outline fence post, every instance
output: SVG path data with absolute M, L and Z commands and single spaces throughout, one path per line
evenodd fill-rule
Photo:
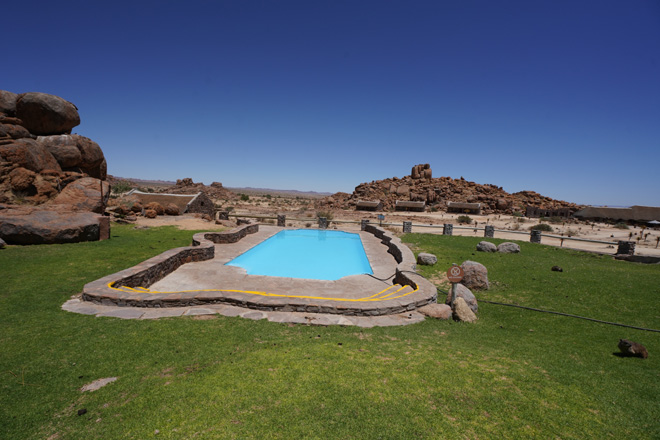
M 484 231 L 484 237 L 493 238 L 494 238 L 495 227 L 491 225 L 486 225 Z
M 635 249 L 635 243 L 631 241 L 618 241 L 618 244 L 617 255 L 634 255 Z
M 366 229 L 366 227 L 369 222 L 369 220 L 367 219 L 362 219 L 360 225 L 361 223 L 361 231 L 367 230 Z
M 530 242 L 535 243 L 541 243 L 541 235 L 542 231 L 538 230 L 532 230 L 530 236 Z
M 277 226 L 281 227 L 285 227 L 286 221 L 286 216 L 284 215 L 279 215 L 278 213 L 277 218 Z
M 322 229 L 327 229 L 328 225 L 327 218 L 325 217 L 319 217 L 318 220 L 319 228 Z
M 412 222 L 410 221 L 404 221 L 403 224 L 403 232 L 406 233 L 411 233 L 412 231 Z
M 444 224 L 443 227 L 443 235 L 453 235 L 453 225 L 451 224 Z

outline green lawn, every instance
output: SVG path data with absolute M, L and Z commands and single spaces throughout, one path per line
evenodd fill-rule
M 660 439 L 660 334 L 480 302 L 479 322 L 471 324 L 432 320 L 406 327 L 362 329 L 351 327 L 307 327 L 223 317 L 207 320 L 186 317 L 142 322 L 80 315 L 61 311 L 60 306 L 87 282 L 125 268 L 172 247 L 188 245 L 193 233 L 169 227 L 145 230 L 113 225 L 111 240 L 96 243 L 11 247 L 0 251 L 0 439 L 158 439 L 271 438 L 368 439 L 372 438 L 523 439 Z M 614 261 L 610 258 L 521 242 L 522 254 L 484 254 L 473 251 L 480 238 L 409 234 L 403 238 L 416 250 L 437 254 L 438 265 L 421 270 L 426 277 L 438 279 L 451 264 L 471 259 L 487 265 L 492 286 L 489 292 L 476 293 L 478 298 L 564 312 L 643 327 L 660 328 L 660 267 Z M 644 343 L 650 354 L 648 360 L 615 356 L 619 337 Z M 95 392 L 80 393 L 80 387 L 98 378 L 117 376 L 118 380 Z M 564 267 L 564 273 L 550 271 L 555 264 Z

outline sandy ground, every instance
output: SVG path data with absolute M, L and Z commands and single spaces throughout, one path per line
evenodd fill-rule
M 483 237 L 483 228 L 486 224 L 495 226 L 495 238 L 500 238 L 523 241 L 529 241 L 529 227 L 539 223 L 538 219 L 518 218 L 506 215 L 469 215 L 473 220 L 472 225 L 459 225 L 457 221 L 459 214 L 435 213 L 423 212 L 425 213 L 381 213 L 385 218 L 385 227 L 393 231 L 402 232 L 402 221 L 413 221 L 413 232 L 442 234 L 442 226 L 445 222 L 454 224 L 454 235 Z M 631 240 L 636 243 L 636 255 L 660 256 L 660 248 L 657 247 L 660 230 L 636 227 L 631 226 L 627 229 L 619 229 L 604 223 L 587 224 L 583 222 L 569 221 L 563 224 L 551 224 L 555 232 L 544 232 L 543 234 L 568 237 L 569 231 L 574 238 L 609 242 L 613 244 L 584 242 L 558 238 L 542 237 L 542 244 L 612 254 L 616 253 L 618 240 L 626 241 Z M 160 216 L 155 219 L 138 218 L 137 225 L 154 227 L 158 226 L 173 225 L 185 230 L 217 230 L 235 225 L 233 218 L 222 226 L 201 219 L 194 215 L 187 214 L 179 216 Z M 317 224 L 315 217 L 308 214 L 302 215 L 290 211 L 287 215 L 287 226 L 300 227 L 313 227 Z M 368 217 L 372 223 L 378 223 L 377 217 L 378 213 L 370 213 L 350 211 L 338 211 L 333 214 L 336 220 L 357 220 Z M 342 229 L 360 229 L 358 224 L 339 224 Z M 249 210 L 237 210 L 236 214 L 251 215 Z M 416 226 L 414 225 L 435 225 L 435 228 Z M 299 217 L 302 221 L 291 220 Z M 641 241 L 636 240 L 641 236 Z

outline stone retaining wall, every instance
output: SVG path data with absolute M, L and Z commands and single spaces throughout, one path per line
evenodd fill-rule
M 214 257 L 215 243 L 234 243 L 246 235 L 258 231 L 258 224 L 251 224 L 225 232 L 210 232 L 194 234 L 192 247 L 172 249 L 130 268 L 89 283 L 84 287 L 83 300 L 101 304 L 138 307 L 176 307 L 209 304 L 226 304 L 266 311 L 280 311 L 341 314 L 352 316 L 367 316 L 386 315 L 407 312 L 437 300 L 437 293 L 434 285 L 414 271 L 416 263 L 412 252 L 395 236 L 376 226 L 368 225 L 366 230 L 380 239 L 398 263 L 394 282 L 418 290 L 401 299 L 395 299 L 376 302 L 364 301 L 336 301 L 308 298 L 283 298 L 253 295 L 248 293 L 231 291 L 212 291 L 153 293 L 136 289 L 130 293 L 110 288 L 123 286 L 132 288 L 141 287 L 146 288 L 188 262 L 208 260 Z

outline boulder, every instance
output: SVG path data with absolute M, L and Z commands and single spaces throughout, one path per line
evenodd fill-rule
M 158 214 L 157 213 L 155 210 L 151 209 L 146 209 L 144 213 L 144 216 L 151 219 L 156 218 Z
M 506 243 L 502 243 L 497 247 L 497 251 L 501 253 L 519 253 L 520 251 L 520 247 L 518 244 L 510 242 L 504 242 Z
M 476 322 L 477 318 L 465 301 L 464 299 L 459 297 L 456 300 L 453 305 L 452 312 L 453 319 L 457 321 L 464 322 Z
M 144 208 L 142 204 L 140 202 L 136 202 L 130 207 L 130 211 L 134 212 L 135 213 L 140 213 L 142 212 Z
M 31 133 L 38 135 L 45 135 L 70 133 L 72 128 L 80 124 L 80 119 L 76 106 L 60 97 L 44 93 L 32 92 L 19 94 L 16 103 L 16 116 L 23 121 L 23 126 L 28 129 Z
M 78 170 L 98 179 L 105 180 L 107 176 L 107 167 L 103 153 L 99 145 L 88 138 L 78 135 L 53 135 L 49 136 L 38 136 L 37 141 L 46 147 L 55 158 L 63 169 L 74 170 Z
M 110 191 L 110 185 L 104 181 L 90 177 L 86 177 L 77 180 L 66 186 L 49 204 L 51 209 L 81 211 L 89 211 L 99 213 L 103 213 L 109 197 Z
M 16 102 L 18 98 L 17 94 L 4 90 L 0 90 L 0 112 L 10 116 L 15 115 L 16 111 Z
M 486 267 L 479 263 L 468 260 L 462 263 L 461 267 L 463 268 L 464 276 L 462 282 L 467 288 L 475 290 L 485 290 L 489 289 L 488 273 Z
M 4 240 L 0 238 L 0 249 L 4 249 L 6 245 L 5 241 Z
M 477 300 L 473 293 L 466 287 L 462 284 L 458 283 L 456 285 L 456 298 L 462 298 L 474 313 L 478 313 L 478 305 Z M 451 305 L 452 294 L 450 289 L 447 296 L 446 301 L 446 305 Z
M 10 183 L 11 189 L 17 191 L 25 191 L 29 189 L 34 181 L 37 174 L 34 172 L 22 167 L 19 167 L 14 169 L 8 174 Z
M 77 166 L 81 163 L 82 159 L 81 153 L 72 135 L 52 135 L 50 136 L 39 136 L 37 139 L 38 142 L 45 146 L 58 162 L 62 168 L 69 168 Z
M 88 212 L 59 212 L 48 210 L 23 211 L 19 210 L 1 210 L 0 215 L 0 237 L 9 244 L 17 244 L 21 245 L 40 244 L 70 243 L 99 240 L 99 215 Z
M 151 210 L 155 211 L 157 215 L 164 215 L 165 211 L 163 207 L 160 203 L 156 202 L 151 202 L 145 205 L 145 210 Z
M 477 245 L 476 250 L 482 252 L 497 252 L 498 249 L 496 245 L 490 242 L 484 241 L 482 241 Z
M 31 136 L 28 130 L 22 126 L 18 125 L 3 123 L 0 120 L 0 138 L 7 137 L 13 139 L 30 138 Z
M 449 320 L 452 316 L 452 310 L 450 306 L 445 304 L 431 303 L 417 309 L 417 311 L 427 316 L 434 318 L 444 320 Z
M 176 216 L 180 215 L 180 211 L 178 206 L 172 203 L 169 203 L 165 208 L 165 214 L 168 215 L 172 216 Z
M 428 253 L 419 253 L 417 259 L 417 263 L 423 265 L 433 265 L 437 263 L 437 258 L 435 255 Z
M 27 138 L 15 140 L 8 144 L 0 145 L 0 157 L 9 162 L 38 173 L 44 170 L 50 170 L 61 171 L 61 168 L 52 154 L 41 144 L 35 140 Z

